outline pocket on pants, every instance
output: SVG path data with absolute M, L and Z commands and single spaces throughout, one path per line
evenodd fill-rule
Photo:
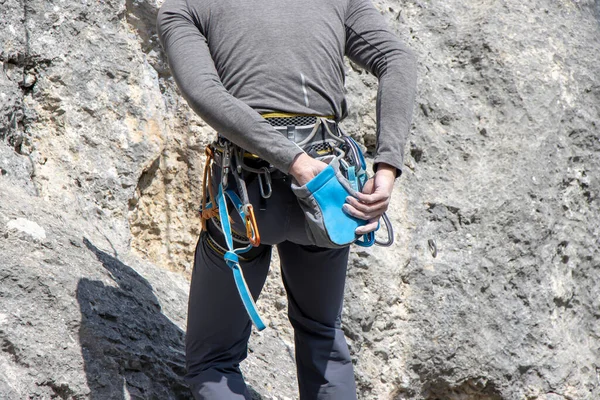
M 291 187 L 297 198 L 304 213 L 307 233 L 314 244 L 321 247 L 338 248 L 347 246 L 356 240 L 355 229 L 366 224 L 366 221 L 351 216 L 344 212 L 342 207 L 346 203 L 345 198 L 350 195 L 356 197 L 356 193 L 351 184 L 343 175 L 339 169 L 339 162 L 334 156 L 323 160 L 325 162 L 330 162 L 328 166 L 304 186 L 298 186 L 292 183 Z

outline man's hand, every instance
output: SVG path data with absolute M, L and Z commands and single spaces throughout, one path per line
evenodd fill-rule
M 363 188 L 362 193 L 358 193 L 357 199 L 349 195 L 346 200 L 347 204 L 344 205 L 344 210 L 349 214 L 357 218 L 369 221 L 366 225 L 357 228 L 354 232 L 358 235 L 369 233 L 377 229 L 379 219 L 388 208 L 394 183 L 396 176 L 396 169 L 388 164 L 381 163 L 378 167 L 377 171 L 374 177 L 368 180 Z
M 289 173 L 293 176 L 298 183 L 299 186 L 303 186 L 317 175 L 324 169 L 327 167 L 327 164 L 319 160 L 314 159 L 305 153 L 302 153 L 292 162 Z

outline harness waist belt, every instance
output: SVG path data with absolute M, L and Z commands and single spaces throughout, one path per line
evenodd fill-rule
M 338 133 L 337 123 L 333 120 L 322 117 L 308 116 L 300 116 L 298 117 L 268 117 L 266 118 L 278 132 L 297 144 L 313 158 L 319 158 L 329 155 L 333 153 L 336 141 L 329 136 L 327 131 Z M 249 152 L 244 152 L 244 160 L 251 163 L 254 159 L 257 164 L 267 161 L 262 160 L 259 156 Z M 217 165 L 221 165 L 222 161 L 222 154 L 217 148 L 213 159 Z M 295 125 L 290 123 L 306 123 L 313 122 L 305 125 Z M 280 125 L 285 123 L 289 125 Z

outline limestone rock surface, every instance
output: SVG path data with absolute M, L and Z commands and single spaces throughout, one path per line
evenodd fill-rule
M 473 2 L 429 0 L 373 0 L 395 31 L 416 52 L 419 62 L 418 96 L 402 174 L 391 207 L 396 243 L 390 248 L 354 249 L 350 258 L 343 327 L 352 350 L 360 399 L 593 400 L 600 398 L 600 67 L 600 1 L 585 0 L 513 0 Z M 0 0 L 0 399 L 190 399 L 182 378 L 187 284 L 199 223 L 197 214 L 205 147 L 214 132 L 187 107 L 177 90 L 157 40 L 154 22 L 161 0 L 58 1 Z M 292 332 L 285 315 L 286 303 L 276 260 L 258 306 L 269 321 L 269 330 L 253 335 L 244 371 L 257 399 L 297 399 Z M 350 114 L 343 126 L 370 152 L 374 151 L 376 78 L 349 63 L 347 85 Z

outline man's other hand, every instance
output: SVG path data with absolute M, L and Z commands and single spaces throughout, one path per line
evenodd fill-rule
M 297 182 L 299 186 L 303 186 L 320 173 L 324 169 L 327 167 L 327 164 L 319 160 L 314 159 L 305 153 L 302 153 L 292 162 L 289 173 L 294 177 Z
M 388 164 L 380 163 L 378 167 L 377 171 L 374 177 L 368 180 L 363 188 L 362 193 L 358 193 L 357 198 L 350 196 L 347 197 L 344 209 L 347 213 L 357 218 L 368 221 L 366 225 L 358 227 L 354 232 L 358 235 L 362 235 L 373 231 L 377 229 L 379 219 L 388 208 L 396 175 L 396 169 Z

